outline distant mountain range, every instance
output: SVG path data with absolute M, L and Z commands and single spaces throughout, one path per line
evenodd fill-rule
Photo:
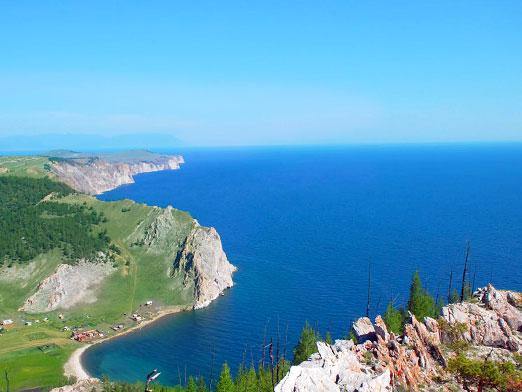
M 89 151 L 133 149 L 166 149 L 175 147 L 179 147 L 182 143 L 178 138 L 173 135 L 161 133 L 146 133 L 114 135 L 109 136 L 96 134 L 90 134 L 55 133 L 51 134 L 31 135 L 18 135 L 0 136 L 0 153 L 16 152 L 23 153 L 43 153 L 51 150 L 55 150 L 59 149 Z

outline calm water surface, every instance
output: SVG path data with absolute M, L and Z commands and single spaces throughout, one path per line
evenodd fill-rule
M 461 271 L 466 240 L 472 240 L 472 273 L 476 271 L 476 284 L 480 285 L 491 279 L 497 286 L 522 290 L 522 204 L 522 145 L 505 146 L 451 146 L 359 147 L 311 149 L 250 149 L 185 151 L 186 163 L 181 170 L 138 175 L 135 184 L 124 186 L 101 196 L 104 201 L 127 198 L 153 205 L 171 205 L 190 212 L 201 224 L 217 227 L 230 261 L 240 268 L 235 276 L 236 286 L 206 309 L 167 317 L 150 327 L 94 347 L 85 354 L 84 365 L 95 376 L 107 375 L 114 379 L 130 381 L 141 380 L 150 369 L 160 368 L 162 384 L 176 384 L 188 374 L 203 374 L 208 378 L 216 375 L 225 360 L 234 368 L 242 361 L 260 360 L 263 336 L 276 336 L 278 325 L 281 337 L 287 336 L 287 352 L 290 352 L 306 319 L 336 337 L 346 336 L 351 321 L 365 312 L 368 266 L 371 262 L 373 279 L 372 313 L 380 312 L 391 298 L 400 303 L 404 301 L 412 273 L 417 269 L 432 292 L 446 295 L 449 270 Z

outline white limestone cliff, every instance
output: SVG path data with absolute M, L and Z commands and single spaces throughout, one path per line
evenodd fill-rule
M 184 161 L 182 156 L 159 156 L 152 160 L 133 160 L 117 162 L 107 160 L 100 158 L 77 161 L 70 159 L 60 160 L 53 163 L 50 169 L 58 179 L 77 191 L 89 194 L 100 194 L 125 184 L 129 184 L 134 182 L 134 176 L 138 174 L 166 170 L 177 170 Z
M 220 236 L 214 228 L 195 225 L 185 242 L 181 251 L 178 255 L 174 263 L 174 275 L 182 273 L 185 273 L 184 284 L 186 285 L 194 283 L 194 308 L 197 309 L 208 306 L 212 300 L 216 299 L 224 290 L 233 286 L 232 274 L 237 270 L 228 260 L 226 255 L 222 247 Z

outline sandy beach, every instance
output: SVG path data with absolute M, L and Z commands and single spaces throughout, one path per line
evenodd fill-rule
M 87 380 L 91 378 L 87 372 L 86 372 L 81 363 L 81 356 L 84 351 L 88 349 L 88 348 L 93 345 L 90 344 L 83 346 L 74 351 L 64 366 L 64 373 L 66 377 L 75 377 L 77 381 Z
M 117 334 L 106 337 L 80 347 L 73 352 L 64 366 L 64 375 L 67 377 L 75 377 L 77 381 L 93 379 L 83 367 L 81 361 L 82 354 L 89 348 L 95 344 L 99 344 L 108 340 L 116 338 L 143 328 L 166 316 L 181 312 L 182 311 L 192 310 L 192 306 L 176 306 L 163 309 L 156 314 L 151 318 L 143 321 L 139 324 L 133 326 Z

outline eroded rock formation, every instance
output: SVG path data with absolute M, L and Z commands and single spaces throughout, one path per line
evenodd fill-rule
M 194 284 L 194 309 L 202 308 L 209 305 L 211 301 L 217 298 L 224 290 L 233 286 L 232 274 L 237 270 L 228 260 L 222 246 L 220 236 L 214 228 L 203 227 L 196 224 L 187 238 L 181 250 L 178 254 L 174 263 L 173 270 L 174 275 L 184 273 L 184 285 Z
M 293 367 L 276 388 L 276 392 L 349 391 L 390 391 L 398 385 L 409 390 L 449 390 L 437 383 L 441 380 L 452 380 L 446 371 L 447 361 L 454 353 L 446 347 L 457 340 L 463 340 L 472 345 L 469 354 L 479 359 L 487 356 L 493 360 L 506 360 L 512 352 L 522 352 L 522 313 L 520 307 L 522 298 L 520 293 L 497 290 L 490 284 L 485 288 L 477 290 L 472 301 L 444 306 L 440 320 L 429 318 L 419 321 L 412 314 L 404 326 L 404 332 L 400 337 L 389 331 L 381 317 L 377 316 L 374 324 L 367 318 L 361 318 L 354 323 L 353 330 L 358 344 L 344 340 L 337 340 L 334 345 L 317 342 L 318 352 L 312 355 L 309 360 Z

